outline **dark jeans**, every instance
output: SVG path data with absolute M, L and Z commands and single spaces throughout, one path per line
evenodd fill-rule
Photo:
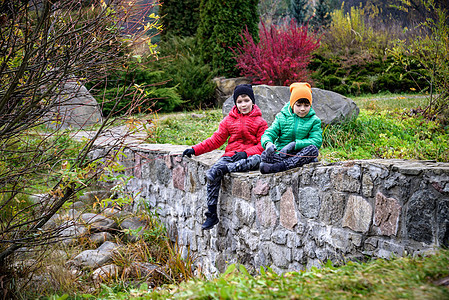
M 221 185 L 221 180 L 223 177 L 225 175 L 218 171 L 219 167 L 223 165 L 227 165 L 229 172 L 244 172 L 249 171 L 258 170 L 260 162 L 260 155 L 253 155 L 245 159 L 239 160 L 234 162 L 231 157 L 225 156 L 221 157 L 207 172 L 206 175 L 208 183 L 207 184 L 207 205 L 216 205 L 218 202 L 218 198 Z
M 280 172 L 294 168 L 302 166 L 309 163 L 318 161 L 317 158 L 319 153 L 318 149 L 315 145 L 311 145 L 306 147 L 295 153 L 290 153 L 287 155 L 283 153 L 276 152 L 272 153 L 267 153 L 267 151 L 264 151 L 261 156 L 261 173 L 265 174 L 268 173 L 273 173 Z

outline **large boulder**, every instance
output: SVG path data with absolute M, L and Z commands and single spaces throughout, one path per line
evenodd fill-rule
M 57 120 L 57 123 L 50 123 L 50 126 L 63 129 L 66 128 L 80 128 L 102 123 L 102 115 L 97 101 L 89 92 L 85 86 L 75 79 L 68 79 L 63 85 L 56 98 L 57 105 L 47 117 L 51 121 Z
M 212 80 L 216 83 L 217 87 L 216 88 L 216 93 L 215 97 L 217 101 L 217 106 L 221 106 L 229 97 L 232 97 L 235 86 L 239 85 L 240 84 L 247 84 L 251 83 L 251 80 L 247 78 L 243 77 L 232 78 L 218 77 L 217 77 Z
M 312 88 L 312 93 L 313 101 L 312 106 L 318 116 L 324 124 L 330 124 L 341 123 L 357 117 L 359 113 L 359 109 L 353 100 L 334 92 L 320 89 L 318 88 Z M 262 111 L 262 117 L 267 121 L 269 125 L 274 121 L 276 115 L 289 100 L 290 96 L 289 87 L 283 86 L 277 86 L 257 85 L 253 87 L 256 100 L 256 103 Z M 225 102 L 222 109 L 223 115 L 226 116 L 234 105 L 232 94 Z

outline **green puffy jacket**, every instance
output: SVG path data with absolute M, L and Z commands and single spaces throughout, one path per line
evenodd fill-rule
M 298 151 L 307 146 L 314 145 L 320 148 L 322 144 L 322 137 L 321 120 L 316 116 L 315 112 L 311 107 L 308 114 L 302 118 L 293 113 L 289 101 L 276 116 L 274 121 L 261 137 L 261 144 L 264 149 L 266 149 L 266 143 L 271 142 L 277 146 L 275 147 L 279 150 L 294 140 L 296 143 L 295 150 Z

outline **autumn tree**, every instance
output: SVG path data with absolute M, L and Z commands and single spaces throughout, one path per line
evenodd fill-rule
M 134 39 L 128 34 L 126 40 L 120 31 L 133 14 L 133 8 L 124 1 L 74 0 L 0 1 L 0 198 L 0 274 L 6 272 L 17 249 L 29 249 L 51 243 L 58 237 L 58 231 L 48 229 L 44 226 L 59 209 L 92 182 L 99 170 L 95 161 L 90 158 L 89 154 L 96 139 L 113 121 L 106 115 L 102 124 L 86 142 L 80 144 L 72 142 L 67 131 L 61 130 L 61 116 L 56 112 L 69 102 L 72 95 L 64 93 L 67 82 L 76 82 L 78 86 L 91 81 L 107 80 L 107 75 L 129 58 L 129 45 Z M 8 288 L 9 276 L 0 276 L 2 288 Z M 31 196 L 42 192 L 46 195 L 33 201 Z M 126 107 L 128 111 L 140 104 L 135 102 Z M 118 103 L 123 96 L 118 93 L 114 103 Z M 124 93 L 132 93 L 132 82 Z M 136 94 L 137 101 L 147 101 Z M 140 24 L 149 29 L 151 24 Z

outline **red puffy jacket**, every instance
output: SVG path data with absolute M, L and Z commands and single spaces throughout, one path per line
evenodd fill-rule
M 261 110 L 255 105 L 250 113 L 244 115 L 240 113 L 235 105 L 234 105 L 229 114 L 220 122 L 218 130 L 210 137 L 193 147 L 196 156 L 209 152 L 218 148 L 224 144 L 229 137 L 228 145 L 226 147 L 224 156 L 233 156 L 237 152 L 246 152 L 248 156 L 262 153 L 264 149 L 262 147 L 260 141 L 263 134 L 268 127 L 267 122 L 261 117 L 262 115 Z

